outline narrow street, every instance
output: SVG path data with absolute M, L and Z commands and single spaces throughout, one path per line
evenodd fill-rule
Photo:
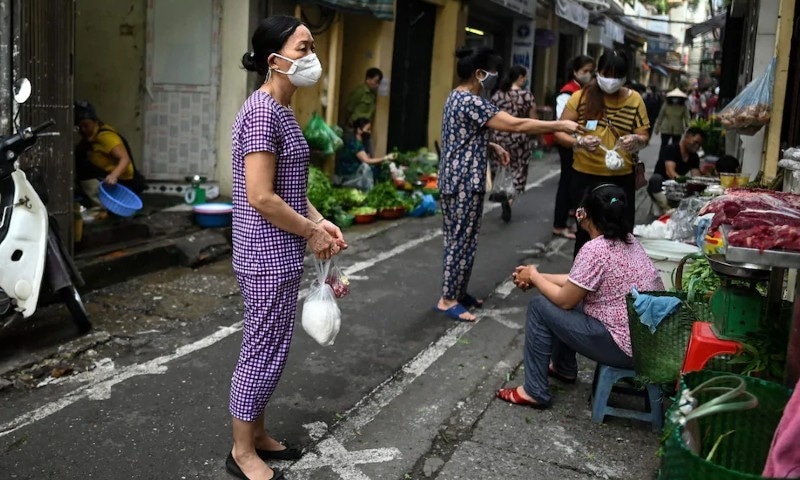
M 441 217 L 383 222 L 346 231 L 351 248 L 339 258 L 352 283 L 350 295 L 341 301 L 342 329 L 333 347 L 319 347 L 297 324 L 289 362 L 267 412 L 268 427 L 276 437 L 307 448 L 305 458 L 293 464 L 275 462 L 291 479 L 542 478 L 596 478 L 639 479 L 652 477 L 657 465 L 658 435 L 650 432 L 649 424 L 610 418 L 602 425 L 591 423 L 588 400 L 594 364 L 583 360 L 577 386 L 554 383 L 555 408 L 543 412 L 509 405 L 494 398 L 496 388 L 519 381 L 525 310 L 530 295 L 513 288 L 509 275 L 519 263 L 537 263 L 544 272 L 566 272 L 571 264 L 572 242 L 551 237 L 552 206 L 558 174 L 557 156 L 549 155 L 532 165 L 528 193 L 515 203 L 511 224 L 503 224 L 496 205 L 487 205 L 471 291 L 488 299 L 477 323 L 455 323 L 432 311 L 440 289 Z M 230 447 L 230 418 L 227 408 L 230 377 L 239 350 L 241 302 L 228 259 L 194 270 L 175 268 L 140 277 L 86 295 L 97 329 L 91 336 L 70 343 L 55 359 L 35 363 L 16 374 L 13 384 L 0 392 L 0 472 L 8 479 L 109 479 L 113 478 L 226 479 L 223 461 Z M 41 374 L 59 367 L 75 372 L 57 378 Z M 310 281 L 312 268 L 307 264 L 305 285 Z

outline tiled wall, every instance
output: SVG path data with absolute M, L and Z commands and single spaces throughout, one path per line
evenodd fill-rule
M 145 115 L 145 139 L 147 163 L 143 166 L 148 179 L 159 180 L 176 180 L 197 174 L 209 177 L 214 176 L 216 159 L 214 139 L 214 123 L 216 116 L 216 98 L 207 89 L 195 91 L 158 90 L 154 88 Z

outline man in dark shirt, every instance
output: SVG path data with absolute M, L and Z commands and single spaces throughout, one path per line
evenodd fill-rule
M 673 144 L 665 146 L 660 149 L 659 158 L 649 182 L 648 193 L 657 206 L 664 212 L 670 209 L 662 184 L 666 180 L 673 180 L 679 177 L 688 175 L 695 176 L 700 176 L 700 162 L 697 153 L 702 146 L 706 133 L 701 129 L 694 127 L 690 127 L 686 131 L 678 145 Z

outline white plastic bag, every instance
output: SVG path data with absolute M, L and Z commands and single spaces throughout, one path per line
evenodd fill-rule
M 332 261 L 315 259 L 316 278 L 304 303 L 302 315 L 302 325 L 305 331 L 322 346 L 332 346 L 340 329 L 341 321 L 341 314 L 332 288 L 326 282 Z
M 369 164 L 361 163 L 355 173 L 349 176 L 343 176 L 338 178 L 338 185 L 342 187 L 355 188 L 364 191 L 368 191 L 372 189 L 374 185 L 374 174 Z
M 622 156 L 616 151 L 619 146 L 619 142 L 618 141 L 614 148 L 610 150 L 601 145 L 598 146 L 606 152 L 605 159 L 605 163 L 607 168 L 612 171 L 620 169 L 624 167 L 624 160 Z
M 492 188 L 489 197 L 489 201 L 498 203 L 512 199 L 516 193 L 513 183 L 513 176 L 508 166 L 500 165 L 492 181 Z

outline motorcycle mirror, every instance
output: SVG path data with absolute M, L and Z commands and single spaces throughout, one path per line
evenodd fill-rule
M 22 78 L 15 82 L 14 89 L 14 99 L 16 103 L 21 104 L 25 103 L 29 99 L 32 92 L 32 86 L 30 81 L 26 78 Z

